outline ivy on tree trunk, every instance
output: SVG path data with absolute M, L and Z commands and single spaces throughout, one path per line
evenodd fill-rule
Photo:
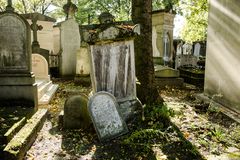
M 140 24 L 141 28 L 141 35 L 136 38 L 134 43 L 136 68 L 136 75 L 138 80 L 140 84 L 137 85 L 137 95 L 139 99 L 140 99 L 142 103 L 147 104 L 162 103 L 163 99 L 161 98 L 155 85 L 154 65 L 153 64 L 152 42 L 152 18 L 151 14 L 152 10 L 152 0 L 132 0 L 132 19 L 135 24 Z

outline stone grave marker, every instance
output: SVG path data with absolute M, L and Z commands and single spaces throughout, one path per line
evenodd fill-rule
M 118 108 L 118 104 L 114 96 L 111 94 L 107 92 L 101 91 L 102 92 L 95 93 L 90 99 L 88 107 L 89 113 L 94 125 L 94 127 L 97 133 L 100 140 L 100 141 L 104 141 L 109 140 L 126 133 L 128 132 L 127 126 L 125 122 L 122 119 L 119 113 Z
M 199 58 L 201 46 L 200 43 L 196 43 L 194 46 L 194 57 L 195 55 L 198 59 Z
M 39 54 L 32 54 L 32 70 L 34 73 L 36 78 L 41 79 L 51 80 L 50 79 L 48 72 L 48 65 L 47 61 L 44 57 Z
M 177 55 L 182 55 L 182 45 L 183 45 L 181 41 L 177 46 L 176 56 Z
M 0 92 L 1 90 L 0 99 L 2 105 L 5 101 L 7 104 L 14 105 L 37 106 L 37 87 L 35 82 L 35 78 L 32 72 L 31 63 L 31 46 L 30 27 L 28 23 L 24 18 L 20 17 L 17 13 L 13 12 L 10 1 L 8 1 L 7 11 L 0 13 Z
M 81 42 L 79 28 L 79 24 L 75 21 L 74 16 L 73 16 L 77 8 L 76 7 L 71 1 L 67 1 L 69 2 L 63 7 L 66 15 L 66 19 L 64 22 L 60 23 L 60 47 L 62 51 L 60 59 L 60 72 L 61 76 L 75 76 L 76 72 L 76 58 L 77 51 L 80 47 Z

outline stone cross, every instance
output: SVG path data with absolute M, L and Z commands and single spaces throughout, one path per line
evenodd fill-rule
M 68 3 L 64 5 L 63 8 L 64 12 L 66 15 L 66 20 L 69 19 L 73 18 L 75 13 L 78 9 L 76 5 L 71 2 L 71 0 L 69 0 L 66 2 Z
M 38 46 L 39 48 L 39 44 L 37 38 L 37 32 L 38 30 L 42 30 L 44 28 L 40 25 L 37 25 L 37 21 L 38 17 L 37 16 L 33 16 L 32 19 L 31 30 L 32 28 L 33 34 L 33 40 L 32 45 L 34 46 Z
M 15 11 L 14 10 L 14 8 L 12 6 L 12 0 L 8 0 L 7 4 L 8 2 L 8 4 L 6 8 L 6 11 L 11 12 Z

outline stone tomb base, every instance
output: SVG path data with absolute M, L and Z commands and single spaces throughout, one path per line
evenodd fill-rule
M 48 104 L 53 97 L 55 93 L 58 88 L 58 85 L 57 84 L 53 84 L 51 83 L 53 82 L 48 79 L 36 79 L 38 94 L 38 103 L 39 105 Z
M 0 74 L 0 96 L 1 106 L 10 106 L 21 105 L 29 107 L 37 107 L 38 103 L 37 94 L 37 85 L 35 82 L 35 78 L 33 74 L 31 73 L 27 73 L 25 74 Z
M 168 66 L 156 65 L 155 68 L 155 80 L 156 84 L 159 88 L 163 88 L 167 86 L 172 87 L 176 87 L 180 88 L 183 87 L 183 82 L 184 82 L 183 78 L 179 78 L 179 71 L 172 68 L 166 67 Z

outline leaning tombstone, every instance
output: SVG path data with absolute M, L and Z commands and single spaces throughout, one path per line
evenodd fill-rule
M 94 127 L 100 140 L 101 141 L 105 141 L 110 140 L 128 132 L 127 126 L 125 122 L 126 121 L 123 121 L 118 110 L 119 107 L 117 102 L 114 96 L 111 94 L 107 92 L 102 91 L 93 95 L 90 99 L 88 107 L 89 113 L 94 125 Z
M 5 12 L 0 13 L 0 90 L 1 92 L 0 97 L 1 105 L 11 105 L 9 106 L 17 105 L 32 106 L 36 107 L 38 103 L 37 100 L 37 86 L 35 82 L 35 78 L 32 72 L 31 63 L 31 44 L 30 27 L 27 21 L 23 18 L 13 11 L 14 10 L 11 5 L 11 1 L 8 1 L 8 5 Z
M 91 75 L 91 81 L 93 89 L 93 93 L 101 91 L 105 91 L 113 94 L 119 104 L 119 110 L 121 111 L 124 120 L 128 120 L 133 117 L 132 115 L 140 105 L 141 106 L 136 94 L 136 84 L 135 65 L 134 42 L 134 37 L 138 35 L 140 30 L 139 25 L 129 24 L 123 24 L 113 21 L 113 17 L 109 12 L 105 12 L 100 15 L 99 19 L 100 23 L 99 25 L 94 25 L 92 28 L 86 29 L 82 36 L 82 40 L 90 45 L 90 53 Z

